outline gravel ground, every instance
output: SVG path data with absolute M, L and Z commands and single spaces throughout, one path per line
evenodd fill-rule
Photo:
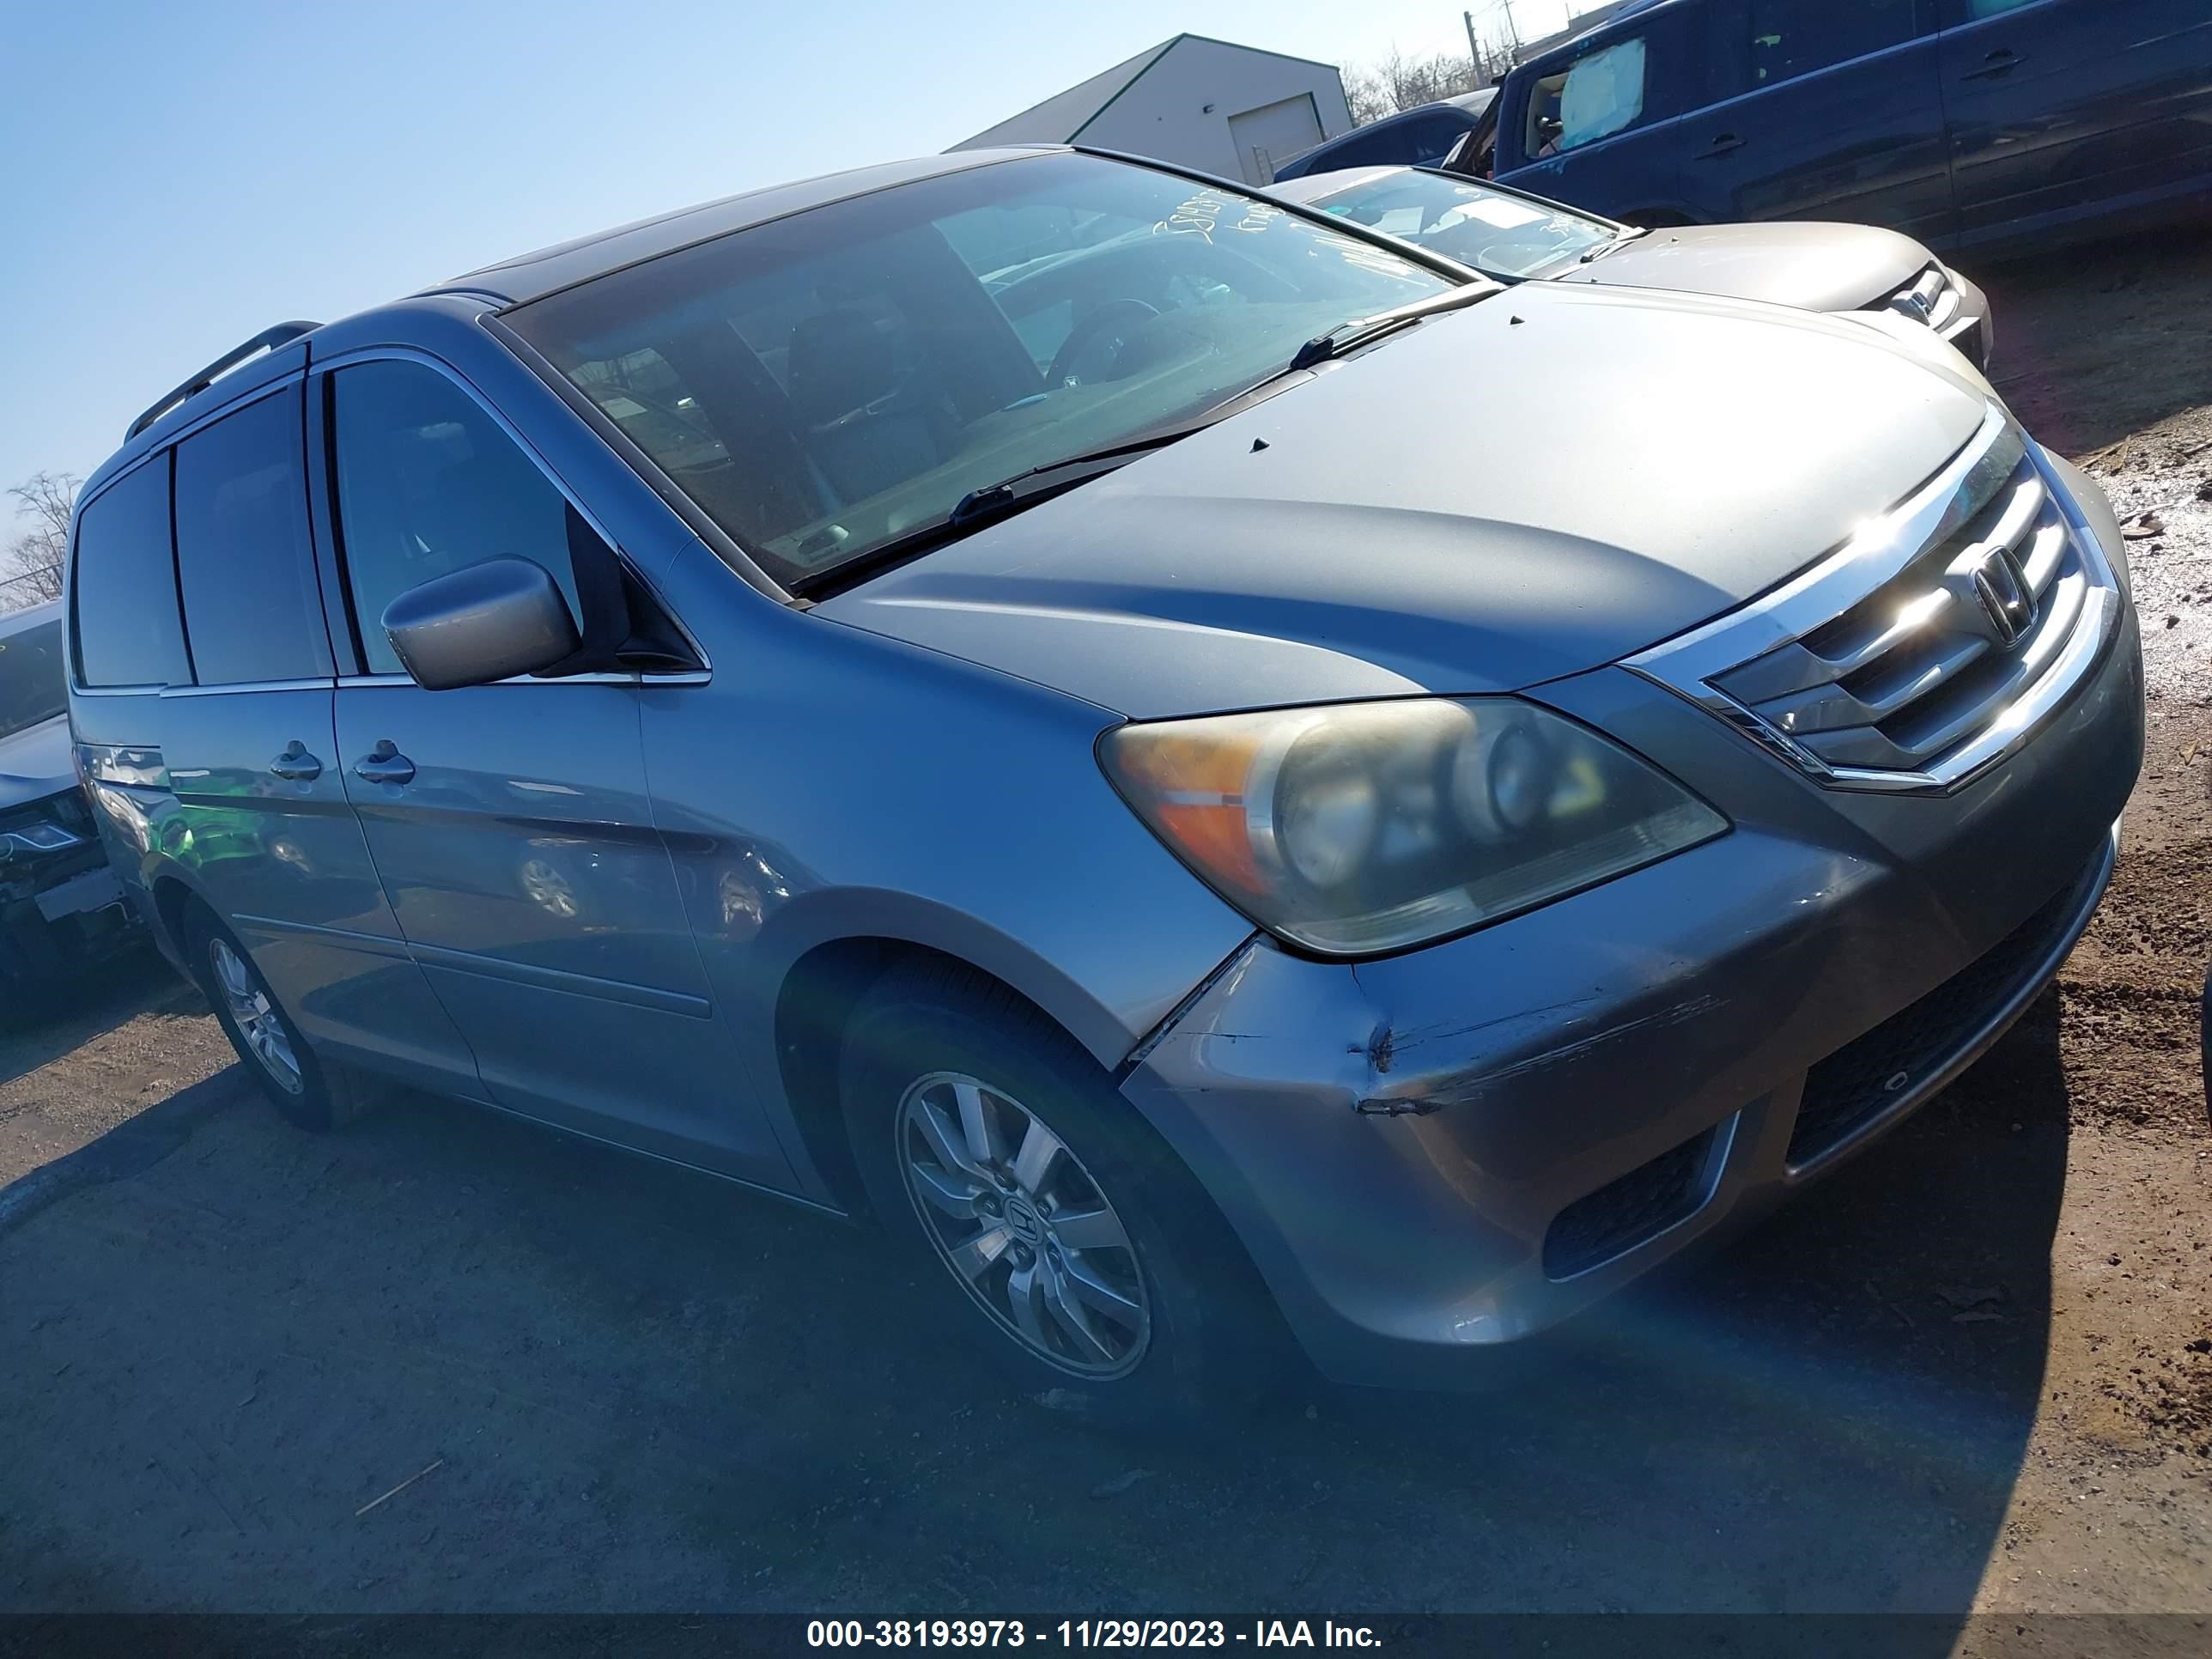
M 2114 890 L 2054 990 L 1982 1065 L 1875 1152 L 1725 1254 L 1666 1273 L 1533 1355 L 1524 1385 L 1480 1398 L 1397 1398 L 1311 1389 L 1202 1447 L 1131 1449 L 1004 1401 L 993 1373 L 910 1327 L 906 1283 L 866 1234 L 483 1113 L 406 1098 L 340 1138 L 292 1135 L 224 1073 L 160 1137 L 95 1140 L 96 1180 L 50 1202 L 0 1205 L 0 1610 L 762 1609 L 946 1613 L 1054 1607 L 1169 1614 L 1267 1608 L 1924 1612 L 1890 1647 L 1948 1652 L 1968 1612 L 2212 1613 L 2212 1164 L 2195 1045 L 2212 877 L 2212 332 L 2203 323 L 2212 240 L 2108 247 L 1994 274 L 2002 388 L 2046 442 L 2087 462 L 2144 534 L 2131 544 L 2153 677 L 2151 750 Z M 120 976 L 80 1019 L 0 1044 L 0 1178 L 30 1172 L 224 1063 L 214 1024 L 151 967 Z M 2212 1629 L 2202 1620 L 2131 1627 L 2132 1651 L 2203 1652 Z

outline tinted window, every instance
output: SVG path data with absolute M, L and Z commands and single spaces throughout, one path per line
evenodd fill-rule
M 1912 40 L 1917 33 L 1914 0 L 1750 0 L 1751 44 L 1753 87 L 1764 86 L 1807 74 Z
M 1438 161 L 1447 155 L 1468 129 L 1464 124 L 1444 116 L 1431 116 L 1407 122 L 1401 132 L 1400 153 L 1409 164 L 1424 164 Z
M 0 738 L 6 738 L 66 711 L 60 620 L 56 620 L 0 635 Z
M 193 665 L 201 684 L 314 678 L 331 672 L 307 520 L 300 386 L 295 386 L 205 428 L 178 446 L 175 460 L 175 529 L 178 565 Z
M 1352 136 L 1322 152 L 1322 159 L 1327 170 L 1340 171 L 1359 167 L 1388 165 L 1401 161 L 1406 148 L 1397 122 L 1384 124 Z
M 79 671 L 83 684 L 94 686 L 189 684 L 192 678 L 180 625 L 171 537 L 168 453 L 165 452 L 119 481 L 84 507 L 80 514 L 72 583 Z
M 483 408 L 445 376 L 418 363 L 385 361 L 341 369 L 332 376 L 335 476 L 345 566 L 365 659 L 371 673 L 404 672 L 380 623 L 386 606 L 401 592 L 434 577 L 497 557 L 526 558 L 544 567 L 562 587 L 574 618 L 581 617 L 568 542 L 566 500 Z

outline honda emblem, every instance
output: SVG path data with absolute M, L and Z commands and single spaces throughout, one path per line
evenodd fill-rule
M 2000 547 L 1990 552 L 1974 568 L 1972 578 L 1974 592 L 1980 603 L 1989 634 L 2000 647 L 2011 647 L 2033 626 L 2038 616 L 2038 601 L 2021 565 L 2009 550 Z

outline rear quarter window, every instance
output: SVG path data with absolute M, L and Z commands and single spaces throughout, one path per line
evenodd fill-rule
M 70 587 L 79 678 L 88 687 L 189 684 L 192 678 L 179 609 L 170 514 L 170 456 L 166 451 L 116 483 L 83 507 L 79 512 Z

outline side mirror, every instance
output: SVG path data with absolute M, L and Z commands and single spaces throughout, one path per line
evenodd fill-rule
M 381 623 L 403 665 L 418 686 L 434 690 L 461 688 L 543 671 L 576 653 L 580 644 L 577 627 L 558 585 L 541 566 L 524 559 L 502 556 L 420 583 L 389 602 Z

